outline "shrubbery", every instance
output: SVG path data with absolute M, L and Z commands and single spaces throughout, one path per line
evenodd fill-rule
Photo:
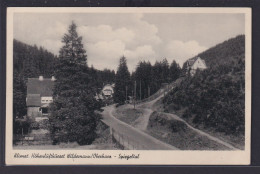
M 220 132 L 224 132 L 228 134 L 239 134 L 244 133 L 245 115 L 245 69 L 244 52 L 240 50 L 245 47 L 240 47 L 240 49 L 232 49 L 235 50 L 234 57 L 229 58 L 233 53 L 229 51 L 227 53 L 228 56 L 226 61 L 220 62 L 214 66 L 212 65 L 207 69 L 203 71 L 199 71 L 192 77 L 187 77 L 182 82 L 179 87 L 176 88 L 165 97 L 163 101 L 166 106 L 174 104 L 176 109 L 181 108 L 187 108 L 183 114 L 184 118 L 192 120 L 194 124 L 213 128 Z M 228 42 L 224 42 L 225 46 L 231 45 L 232 48 L 241 41 L 241 36 Z M 214 49 L 210 49 L 210 52 L 205 52 L 205 55 L 212 55 L 219 54 Z M 230 49 L 225 48 L 221 53 L 221 57 L 225 55 L 225 51 Z M 218 51 L 221 51 L 222 46 L 218 46 Z M 207 61 L 210 61 L 210 57 L 208 57 Z
M 13 125 L 13 130 L 14 134 L 20 135 L 23 134 L 28 134 L 31 128 L 31 126 L 35 121 L 31 118 L 27 117 L 24 119 L 15 119 Z

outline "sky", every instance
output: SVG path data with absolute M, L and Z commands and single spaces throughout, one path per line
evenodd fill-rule
M 69 25 L 74 21 L 77 26 L 77 31 L 79 35 L 83 37 L 83 43 L 87 53 L 88 65 L 101 70 L 105 68 L 116 70 L 118 66 L 120 57 L 124 55 L 127 59 L 128 67 L 130 72 L 134 71 L 139 61 L 150 61 L 153 65 L 156 60 L 159 61 L 166 57 L 170 64 L 174 60 L 182 66 L 186 60 L 211 47 L 228 39 L 245 33 L 245 21 L 244 14 L 221 14 L 219 13 L 205 14 L 171 13 L 167 14 L 163 13 L 125 13 L 121 14 L 97 13 L 15 13 L 14 18 L 14 38 L 28 44 L 41 46 L 58 56 L 59 50 L 63 45 L 61 41 L 64 34 L 67 33 Z

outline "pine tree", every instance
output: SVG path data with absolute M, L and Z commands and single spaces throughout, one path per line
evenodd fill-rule
M 181 69 L 179 65 L 179 63 L 178 65 L 174 59 L 171 65 L 170 64 L 169 73 L 169 79 L 172 81 L 174 81 L 179 78 L 179 77 L 181 73 Z
M 80 64 L 85 65 L 87 64 L 87 58 L 85 49 L 83 47 L 82 41 L 82 37 L 79 37 L 76 30 L 77 27 L 75 23 L 73 21 L 72 23 L 69 27 L 68 34 L 65 34 L 62 40 L 62 41 L 64 44 L 64 45 L 60 51 L 60 57 L 63 59 Z
M 116 75 L 115 79 L 115 83 L 114 98 L 115 102 L 120 103 L 118 104 L 123 104 L 126 99 L 126 87 L 130 95 L 131 88 L 130 81 L 130 72 L 128 71 L 127 62 L 126 58 L 124 56 L 120 58 L 119 64 Z
M 25 101 L 26 95 L 26 90 L 24 82 L 21 74 L 18 74 L 17 71 L 14 71 L 13 82 L 13 119 L 17 118 L 16 117 L 20 118 L 25 115 L 26 115 L 26 99 Z
M 33 55 L 30 50 L 29 55 L 29 56 L 25 58 L 24 67 L 24 75 L 26 78 L 27 81 L 27 78 L 34 78 L 38 76 L 39 74 L 39 70 L 37 69 L 35 59 L 34 60 Z
M 149 96 L 151 91 L 152 78 L 152 67 L 150 63 L 151 62 L 140 61 L 136 69 L 135 75 L 135 79 L 137 82 L 137 88 L 139 92 L 137 92 L 137 98 L 141 98 L 141 99 L 145 98 Z M 141 95 L 140 92 L 140 87 L 141 89 Z
M 161 83 L 168 83 L 170 81 L 169 76 L 169 64 L 167 59 L 165 58 L 164 58 L 161 63 L 162 69 L 161 75 L 162 79 Z
M 51 107 L 52 113 L 50 118 L 51 128 L 51 132 L 53 136 L 54 143 L 65 142 L 77 142 L 81 145 L 86 144 L 91 144 L 96 137 L 96 129 L 97 125 L 100 120 L 100 116 L 93 111 L 100 109 L 100 105 L 94 98 L 96 91 L 95 80 L 92 74 L 92 70 L 86 66 L 86 58 L 85 51 L 81 42 L 81 37 L 78 37 L 75 23 L 72 23 L 69 29 L 69 34 L 66 33 L 62 41 L 65 45 L 60 49 L 59 61 L 56 66 L 56 70 L 54 74 L 56 78 L 54 92 L 54 102 L 52 108 Z

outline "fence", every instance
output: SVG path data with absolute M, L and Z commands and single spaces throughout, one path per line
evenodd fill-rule
M 113 142 L 116 142 L 118 144 L 119 148 L 129 150 L 143 150 L 147 149 L 145 145 L 141 144 L 138 140 L 131 138 L 128 136 L 123 134 L 118 131 L 117 132 L 114 128 L 110 128 L 110 132 L 112 137 Z
M 15 134 L 13 138 L 14 142 L 14 144 L 19 145 L 19 144 L 24 145 L 47 145 L 52 144 L 52 140 L 51 139 L 50 134 L 38 135 L 29 135 L 31 134 L 23 135 L 17 135 Z

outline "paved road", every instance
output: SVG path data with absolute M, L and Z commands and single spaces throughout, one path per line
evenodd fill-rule
M 103 116 L 103 117 L 102 121 L 106 124 L 114 129 L 115 131 L 120 133 L 121 134 L 131 142 L 132 140 L 132 143 L 136 143 L 140 145 L 146 150 L 177 150 L 177 148 L 171 145 L 165 143 L 141 131 L 117 119 L 112 115 L 112 111 L 113 111 L 115 106 L 113 105 L 112 105 L 102 108 L 105 110 L 101 113 Z

